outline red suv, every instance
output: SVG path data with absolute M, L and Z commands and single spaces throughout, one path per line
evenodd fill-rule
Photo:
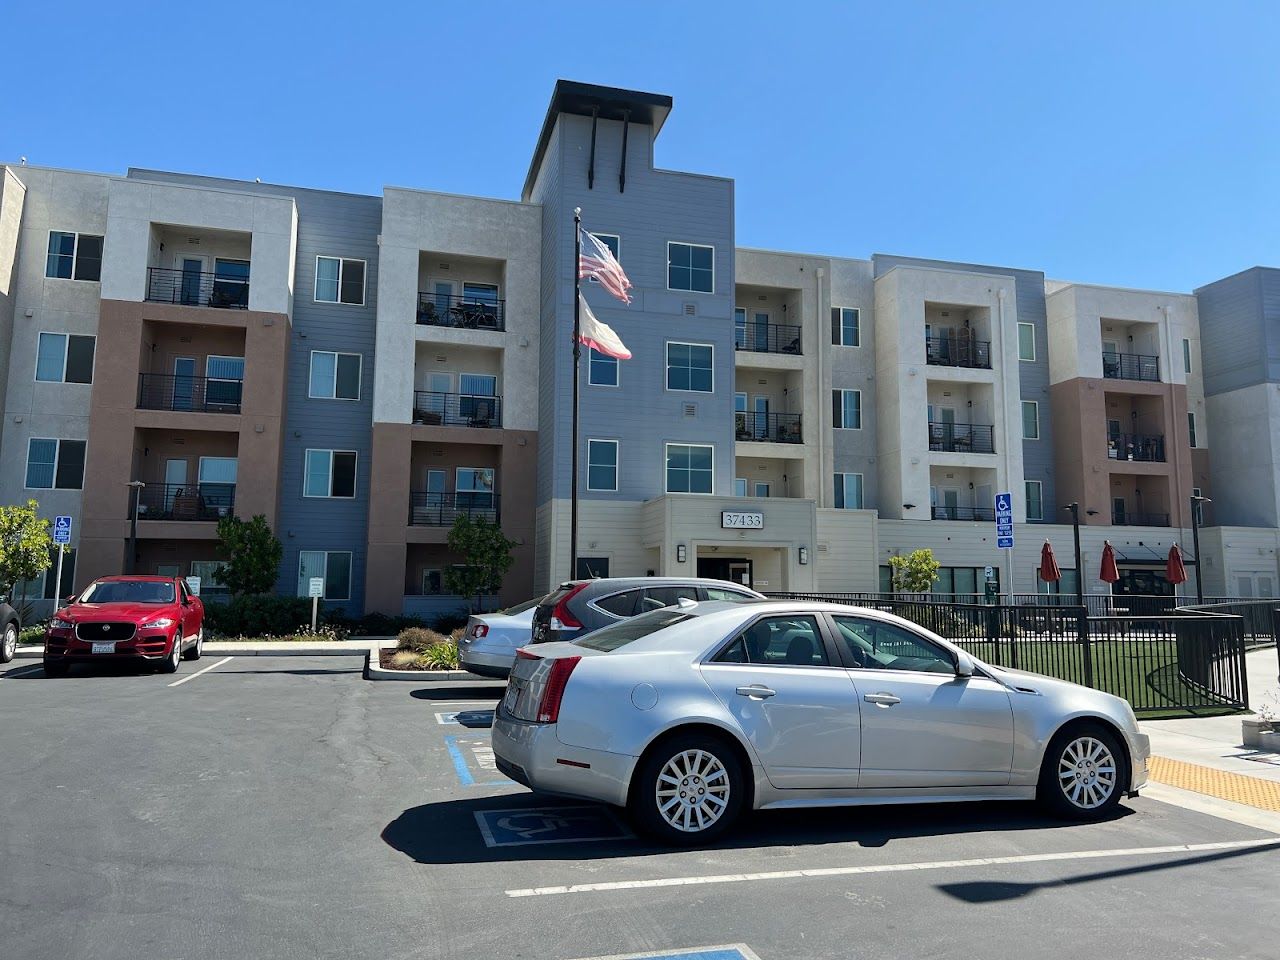
M 156 664 L 163 673 L 175 673 L 181 659 L 198 660 L 202 652 L 204 607 L 200 599 L 190 592 L 183 578 L 152 576 L 116 576 L 97 579 L 53 616 L 45 631 L 43 664 L 46 675 L 52 677 L 65 675 L 71 663 L 136 657 Z

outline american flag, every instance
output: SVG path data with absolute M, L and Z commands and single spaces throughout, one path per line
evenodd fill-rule
M 628 292 L 632 285 L 621 266 L 608 247 L 594 235 L 580 227 L 580 254 L 578 268 L 578 279 L 593 277 L 612 295 L 624 303 L 631 303 L 631 298 Z

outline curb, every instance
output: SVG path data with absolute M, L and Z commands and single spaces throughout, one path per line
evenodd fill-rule
M 381 647 L 373 647 L 367 651 L 364 678 L 370 681 L 410 681 L 434 684 L 446 683 L 469 686 L 495 683 L 491 679 L 481 677 L 464 670 L 433 671 L 411 670 L 399 670 L 383 668 L 377 662 Z
M 256 647 L 250 644 L 216 643 L 207 643 L 204 648 L 204 656 L 216 654 L 227 656 L 262 657 L 368 657 L 369 647 L 361 645 L 347 649 L 334 647 L 308 648 L 302 645 L 292 645 L 288 648 L 282 647 Z

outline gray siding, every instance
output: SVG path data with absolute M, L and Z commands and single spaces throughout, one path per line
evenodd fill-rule
M 1032 323 L 1035 329 L 1036 361 L 1018 363 L 1019 392 L 1021 400 L 1036 401 L 1040 404 L 1040 440 L 1023 442 L 1023 461 L 1024 479 L 1041 481 L 1044 515 L 1047 521 L 1057 520 L 1059 508 L 1056 495 L 1053 432 L 1049 408 L 1049 376 L 1047 314 L 1044 285 L 1044 276 L 1042 272 L 986 265 L 960 263 L 876 254 L 872 257 L 877 278 L 896 265 L 913 265 L 922 267 L 1011 276 L 1015 281 L 1016 316 L 1009 323 Z M 1016 324 L 1006 334 L 1016 337 Z
M 1280 269 L 1256 267 L 1196 289 L 1200 321 L 1202 366 L 1206 396 L 1213 396 L 1265 382 L 1280 382 Z

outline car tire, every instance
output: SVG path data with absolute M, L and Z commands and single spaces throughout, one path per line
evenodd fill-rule
M 1099 724 L 1076 724 L 1058 733 L 1051 742 L 1042 763 L 1036 798 L 1053 814 L 1062 819 L 1082 821 L 1100 820 L 1110 815 L 1128 789 L 1130 774 L 1128 753 L 1121 741 L 1111 730 Z
M 183 659 L 190 661 L 194 661 L 199 660 L 202 654 L 203 638 L 203 628 L 198 631 L 195 641 L 191 647 L 183 653 Z
M 12 622 L 5 625 L 2 637 L 0 637 L 0 663 L 9 663 L 15 658 L 18 639 L 18 626 Z
M 631 817 L 641 831 L 667 845 L 689 846 L 710 842 L 732 827 L 743 811 L 747 795 L 744 771 L 737 753 L 725 739 L 705 734 L 691 733 L 670 737 L 648 751 L 638 766 L 628 805 Z
M 43 662 L 44 675 L 48 678 L 57 678 L 66 676 L 69 670 L 70 664 L 62 660 L 53 660 L 46 658 Z
M 182 656 L 182 643 L 181 632 L 175 635 L 171 652 L 159 665 L 159 672 L 166 674 L 172 674 L 177 672 Z

